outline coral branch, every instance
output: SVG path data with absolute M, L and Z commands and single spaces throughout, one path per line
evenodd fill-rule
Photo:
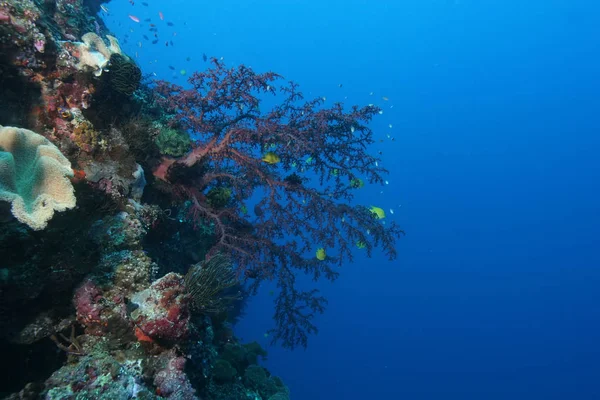
M 364 206 L 349 206 L 357 181 L 362 178 L 372 183 L 382 184 L 384 171 L 377 159 L 366 152 L 374 141 L 372 132 L 367 125 L 380 110 L 375 106 L 345 108 L 341 103 L 326 108 L 322 99 L 306 101 L 293 82 L 278 86 L 282 77 L 273 73 L 258 74 L 243 66 L 227 69 L 220 61 L 212 59 L 212 69 L 192 75 L 190 90 L 164 81 L 157 82 L 158 103 L 170 116 L 171 124 L 178 129 L 189 132 L 196 141 L 191 152 L 177 159 L 165 159 L 154 172 L 155 176 L 170 183 L 177 194 L 190 203 L 190 216 L 197 224 L 212 225 L 217 241 L 209 256 L 222 252 L 231 254 L 237 265 L 238 275 L 254 280 L 255 287 L 264 279 L 276 280 L 280 289 L 276 305 L 274 340 L 281 340 L 286 347 L 306 346 L 307 335 L 317 331 L 311 321 L 315 314 L 323 311 L 326 301 L 315 291 L 302 292 L 295 289 L 295 272 L 300 271 L 317 279 L 322 276 L 332 281 L 338 276 L 331 266 L 352 260 L 352 251 L 359 242 L 370 256 L 374 246 L 380 246 L 390 259 L 396 258 L 395 241 L 403 233 L 393 222 L 385 226 Z M 259 107 L 266 96 L 279 96 L 279 103 L 266 112 Z M 314 246 L 327 248 L 332 255 L 320 260 L 313 258 Z M 215 203 L 209 196 L 219 189 L 230 197 Z M 246 205 L 258 197 L 252 217 Z

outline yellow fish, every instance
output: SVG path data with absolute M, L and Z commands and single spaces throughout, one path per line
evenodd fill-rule
M 263 156 L 262 161 L 263 161 L 269 164 L 276 164 L 280 162 L 281 161 L 279 156 L 273 152 L 268 152 Z
M 385 218 L 385 211 L 381 208 L 373 206 L 371 206 L 370 209 L 371 213 L 375 215 L 378 218 L 376 219 L 381 219 Z
M 322 261 L 326 259 L 326 253 L 324 248 L 319 248 L 316 252 L 316 258 L 321 261 Z

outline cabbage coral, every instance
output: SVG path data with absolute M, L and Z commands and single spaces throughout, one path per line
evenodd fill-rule
M 70 163 L 57 147 L 44 137 L 27 129 L 0 126 L 0 200 L 11 202 L 13 215 L 21 222 L 36 230 L 44 229 L 56 211 L 62 211 L 73 208 L 76 202 L 73 187 L 69 179 L 73 174 Z

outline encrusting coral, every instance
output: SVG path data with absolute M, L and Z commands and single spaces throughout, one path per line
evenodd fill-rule
M 105 42 L 94 32 L 89 32 L 82 36 L 82 42 L 75 42 L 74 44 L 79 62 L 76 66 L 77 70 L 82 70 L 86 68 L 91 68 L 96 76 L 100 76 L 102 73 L 104 68 L 106 68 L 113 54 L 122 54 L 122 52 L 118 40 L 114 37 L 110 35 L 105 35 L 109 41 L 109 46 L 106 46 Z
M 62 211 L 73 208 L 76 203 L 73 187 L 69 179 L 73 174 L 70 163 L 57 147 L 44 137 L 30 130 L 0 126 L 0 200 L 11 202 L 13 215 L 21 222 L 36 230 L 44 229 L 56 211 Z

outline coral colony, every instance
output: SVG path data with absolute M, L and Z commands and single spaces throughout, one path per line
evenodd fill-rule
M 394 223 L 382 224 L 385 214 L 381 208 L 353 204 L 353 196 L 365 183 L 383 184 L 385 171 L 368 151 L 373 139 L 368 123 L 380 110 L 374 106 L 345 108 L 341 103 L 326 107 L 323 99 L 305 99 L 297 86 L 272 72 L 258 73 L 243 65 L 231 67 L 213 58 L 206 70 L 192 74 L 185 88 L 168 82 L 143 79 L 140 69 L 95 15 L 107 7 L 97 0 L 9 0 L 0 2 L 0 331 L 2 373 L 0 395 L 9 399 L 289 399 L 286 385 L 258 363 L 267 355 L 257 342 L 243 343 L 231 331 L 247 300 L 265 280 L 276 283 L 274 325 L 265 335 L 272 343 L 291 348 L 307 346 L 309 335 L 318 331 L 312 317 L 324 311 L 327 302 L 317 290 L 298 287 L 297 275 L 333 280 L 339 275 L 335 267 L 352 260 L 354 253 L 380 247 L 389 258 L 396 257 L 395 240 L 403 233 Z

